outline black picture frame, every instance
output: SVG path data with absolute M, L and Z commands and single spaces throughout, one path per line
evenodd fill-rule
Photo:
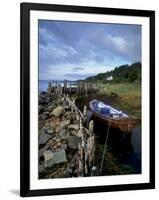
M 20 91 L 21 95 L 20 118 L 21 119 L 20 126 L 21 137 L 20 146 L 20 195 L 23 197 L 31 196 L 56 195 L 66 194 L 87 193 L 91 193 L 113 191 L 133 190 L 146 189 L 151 189 L 155 188 L 155 12 L 147 10 L 140 10 L 122 9 L 114 8 L 92 7 L 75 6 L 67 5 L 53 5 L 45 4 L 25 3 L 21 3 L 20 8 L 21 14 L 20 18 L 21 32 L 21 53 L 20 57 L 21 61 L 20 63 L 21 71 L 21 81 L 20 83 L 21 87 Z M 150 82 L 150 130 L 148 130 L 150 135 L 150 142 L 149 140 L 150 148 L 150 179 L 149 183 L 124 184 L 118 185 L 110 185 L 94 186 L 82 187 L 51 189 L 44 189 L 30 190 L 30 153 L 29 155 L 30 148 L 30 108 L 30 45 L 30 10 L 47 11 L 74 12 L 79 13 L 99 14 L 131 16 L 148 17 L 150 21 L 150 56 L 150 76 L 149 74 Z

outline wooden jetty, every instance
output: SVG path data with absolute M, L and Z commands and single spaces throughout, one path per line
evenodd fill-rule
M 57 94 L 61 95 L 62 94 L 67 94 L 72 95 L 76 94 L 86 96 L 93 94 L 92 95 L 98 92 L 98 89 L 96 84 L 91 84 L 85 81 L 68 81 L 66 80 L 62 81 L 58 81 L 52 80 L 54 81 L 49 82 L 48 88 L 48 92 L 52 92 L 57 95 Z

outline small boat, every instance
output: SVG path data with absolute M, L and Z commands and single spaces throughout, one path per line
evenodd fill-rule
M 126 133 L 129 133 L 132 128 L 135 127 L 136 123 L 136 122 L 135 118 L 132 117 L 127 115 L 127 114 L 112 107 L 111 106 L 104 103 L 95 99 L 89 103 L 89 106 L 90 108 L 93 113 L 93 117 L 97 118 L 103 121 L 108 125 L 109 125 L 114 128 L 117 128 Z

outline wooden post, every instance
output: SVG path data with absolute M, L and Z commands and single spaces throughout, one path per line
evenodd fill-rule
M 69 106 L 71 106 L 70 101 L 69 95 L 67 93 L 67 101 Z
M 89 133 L 93 133 L 94 123 L 92 119 L 89 123 Z
M 88 169 L 87 162 L 88 156 L 87 147 L 86 144 L 84 149 L 85 159 L 85 174 L 88 175 Z
M 60 81 L 58 84 L 58 96 L 61 96 L 62 94 L 62 89 Z
M 81 116 L 80 119 L 80 130 L 83 129 L 82 120 Z
M 75 111 L 74 110 L 75 104 L 75 99 L 73 99 L 71 105 L 71 112 Z
M 47 91 L 49 92 L 47 93 L 51 93 L 52 89 L 52 85 L 51 82 L 49 82 Z
M 80 131 L 81 137 L 82 145 L 83 149 L 85 145 L 84 138 L 83 126 L 81 116 L 79 120 L 80 120 Z
M 67 80 L 64 80 L 64 93 L 68 92 L 67 91 Z
M 74 97 L 72 101 L 73 103 L 75 106 L 75 99 Z
M 95 138 L 93 134 L 92 136 L 90 136 L 87 140 L 88 157 L 89 167 L 91 168 L 93 166 L 94 162 L 94 152 L 95 154 L 94 142 Z
M 79 173 L 79 176 L 83 176 L 84 175 L 83 172 L 83 149 L 81 145 L 81 142 L 78 142 L 78 152 L 80 157 L 78 165 L 79 167 L 79 171 L 78 169 Z
M 83 112 L 84 120 L 86 120 L 87 116 L 87 106 L 85 104 L 84 107 Z

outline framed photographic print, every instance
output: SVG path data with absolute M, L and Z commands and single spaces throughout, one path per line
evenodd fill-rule
M 21 196 L 28 196 L 99 192 L 126 190 L 151 189 L 155 187 L 155 58 L 155 12 L 146 10 L 136 10 L 98 7 L 88 7 L 65 5 L 57 5 L 22 3 L 21 8 L 21 179 L 20 190 Z

